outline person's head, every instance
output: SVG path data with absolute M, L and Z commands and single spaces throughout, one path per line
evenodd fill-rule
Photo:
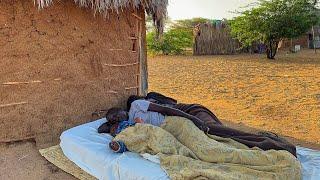
M 101 125 L 98 129 L 98 133 L 106 133 L 110 134 L 109 133 L 113 136 L 115 136 L 115 134 L 119 124 L 118 122 L 112 123 L 111 124 L 108 120 L 107 122 Z
M 131 107 L 132 102 L 136 101 L 137 100 L 144 99 L 144 97 L 142 96 L 132 95 L 128 98 L 127 103 L 127 111 L 129 111 Z
M 106 118 L 109 123 L 112 124 L 125 120 L 128 120 L 129 116 L 128 118 L 128 113 L 124 110 L 120 108 L 112 108 L 108 110 L 106 114 Z

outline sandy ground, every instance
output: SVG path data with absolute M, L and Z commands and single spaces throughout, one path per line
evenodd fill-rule
M 267 60 L 264 55 L 209 56 L 204 56 L 196 57 L 190 56 L 164 57 L 155 57 L 149 58 L 149 89 L 152 91 L 157 91 L 173 97 L 185 103 L 199 103 L 205 105 L 210 109 L 221 119 L 226 120 L 236 125 L 241 125 L 253 128 L 275 132 L 281 135 L 292 137 L 298 140 L 311 143 L 316 148 L 320 148 L 320 51 L 316 55 L 312 50 L 308 50 L 294 54 L 281 53 L 276 60 Z
M 59 179 L 68 180 L 72 180 L 76 178 L 64 172 L 47 161 L 40 155 L 34 142 L 17 142 L 19 143 L 5 144 L 0 144 L 0 180 L 55 180 Z
M 319 76 L 320 72 L 320 53 L 316 56 L 310 50 L 302 53 L 291 55 L 281 54 L 276 61 L 265 60 L 264 56 L 254 55 L 228 56 L 212 56 L 194 57 L 190 56 L 168 57 L 154 57 L 149 59 L 150 90 L 157 91 L 176 98 L 182 102 L 190 103 L 197 102 L 209 107 L 223 122 L 229 126 L 248 131 L 264 130 L 273 131 L 286 137 L 296 144 L 320 150 L 320 80 Z M 76 179 L 63 172 L 42 158 L 34 142 L 30 141 L 8 144 L 0 144 L 0 180 L 22 179 L 33 180 Z

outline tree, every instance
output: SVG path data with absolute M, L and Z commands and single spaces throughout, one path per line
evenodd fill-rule
M 156 36 L 156 32 L 154 31 L 148 33 L 147 36 L 147 43 L 148 51 L 154 54 L 175 55 L 183 54 L 185 48 L 192 47 L 193 40 L 193 36 L 189 34 L 189 32 L 182 29 L 171 29 L 166 32 L 165 32 L 160 40 Z
M 240 13 L 242 14 L 230 21 L 231 30 L 231 34 L 235 37 L 245 46 L 249 46 L 256 42 L 261 42 L 265 44 L 267 48 L 267 59 L 274 59 L 275 55 L 276 55 L 279 43 L 282 39 L 289 38 L 296 38 L 307 32 L 315 24 L 319 21 L 319 17 L 317 14 L 317 0 L 259 0 L 258 6 Z
M 151 29 L 152 30 L 147 33 L 147 41 L 148 51 L 154 54 L 174 55 L 183 54 L 185 49 L 187 48 L 191 48 L 193 45 L 193 31 L 195 26 L 200 23 L 204 23 L 209 21 L 208 19 L 202 18 L 192 18 L 194 19 L 190 19 L 178 20 L 173 22 L 171 21 L 167 21 L 166 24 L 167 27 L 166 30 L 160 39 L 157 38 L 156 35 L 155 31 Z

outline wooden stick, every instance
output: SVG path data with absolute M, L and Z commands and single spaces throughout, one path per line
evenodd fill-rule
M 2 139 L 1 138 L 0 143 L 10 143 L 18 141 L 27 140 L 33 140 L 37 137 L 34 135 L 29 135 L 31 136 L 27 136 L 22 138 L 18 138 L 14 139 L 16 138 L 6 139 Z
M 142 17 L 141 17 L 134 13 L 132 13 L 133 16 L 141 21 L 142 21 Z
M 110 90 L 110 91 L 107 92 L 113 94 L 118 94 L 118 92 Z
M 132 66 L 137 65 L 140 63 L 138 62 L 134 63 L 122 64 L 105 64 L 105 66 L 114 67 L 121 67 Z
M 124 49 L 108 49 L 111 51 L 122 51 Z
M 138 38 L 136 37 L 129 37 L 130 40 L 138 40 Z
M 1 84 L 4 85 L 16 85 L 25 84 L 38 83 L 42 83 L 42 81 L 35 80 L 37 81 L 23 82 L 6 82 Z
M 0 105 L 0 108 L 3 108 L 12 106 L 23 105 L 28 103 L 26 102 L 20 102 L 18 103 L 13 103 Z
M 131 87 L 125 88 L 125 90 L 138 89 L 140 87 L 138 86 L 134 86 L 136 87 Z
M 54 81 L 61 81 L 63 79 L 61 78 L 58 78 L 54 79 Z

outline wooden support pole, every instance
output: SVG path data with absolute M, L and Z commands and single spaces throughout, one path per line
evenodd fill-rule
M 139 88 L 138 89 L 138 94 L 144 96 L 148 95 L 147 94 L 148 88 L 148 72 L 147 63 L 146 44 L 146 37 L 145 30 L 146 32 L 144 20 L 139 22 L 138 23 L 138 42 L 139 50 L 138 48 L 139 54 L 139 63 L 140 61 L 139 68 L 139 72 L 140 76 L 137 76 Z

